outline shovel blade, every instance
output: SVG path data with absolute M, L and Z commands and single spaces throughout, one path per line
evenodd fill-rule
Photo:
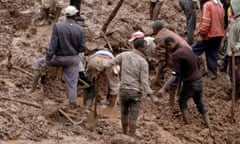
M 87 120 L 88 124 L 92 125 L 90 126 L 95 126 L 98 119 L 98 116 L 93 112 L 89 112 L 87 116 Z

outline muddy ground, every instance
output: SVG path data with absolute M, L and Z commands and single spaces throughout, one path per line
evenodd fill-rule
M 86 120 L 86 114 L 83 108 L 78 108 L 77 111 L 70 111 L 65 108 L 67 103 L 65 86 L 59 81 L 55 81 L 37 89 L 33 94 L 29 93 L 31 85 L 31 77 L 34 71 L 34 66 L 36 59 L 43 56 L 48 46 L 52 28 L 51 26 L 38 26 L 34 25 L 40 11 L 40 7 L 38 3 L 31 0 L 0 0 L 0 100 L 0 144 L 13 143 L 25 143 L 29 144 L 44 143 L 94 144 L 104 144 L 109 143 L 114 136 L 121 133 L 120 117 L 118 105 L 112 109 L 99 107 L 100 116 L 95 127 L 91 127 Z M 149 98 L 144 97 L 142 103 L 141 112 L 139 117 L 137 135 L 140 136 L 137 143 L 148 144 L 212 144 L 213 140 L 209 135 L 209 131 L 205 126 L 192 101 L 189 102 L 189 108 L 191 124 L 184 125 L 177 103 L 173 108 L 168 107 L 168 95 L 160 98 L 161 102 L 157 105 L 153 104 Z M 230 112 L 231 110 L 231 101 L 225 99 L 230 95 L 226 93 L 230 86 L 229 82 L 224 73 L 220 73 L 220 78 L 214 81 L 205 77 L 205 95 L 204 100 L 208 109 L 212 122 L 215 139 L 217 144 L 236 144 L 240 143 L 239 106 L 237 106 L 236 118 L 236 122 L 232 123 Z M 151 33 L 151 27 L 152 21 L 149 20 L 148 3 L 143 1 L 133 0 L 131 1 L 125 1 L 117 16 L 111 23 L 108 29 L 109 33 L 114 32 L 108 36 L 115 51 L 119 49 L 126 49 L 130 47 L 128 41 L 132 32 L 141 28 L 146 33 Z M 118 1 L 106 0 L 85 0 L 82 5 L 82 9 L 81 13 L 86 20 L 86 27 L 84 27 L 86 34 L 88 51 L 102 47 L 106 44 L 103 39 L 96 39 L 99 35 L 100 29 L 115 5 Z M 167 0 L 163 6 L 159 18 L 165 20 L 172 30 L 185 37 L 185 19 L 183 12 L 179 11 L 179 7 L 176 0 Z M 58 109 L 61 107 L 69 114 L 74 121 L 80 123 L 73 126 L 66 118 L 59 114 Z M 25 104 L 13 101 L 17 99 L 32 102 L 32 104 Z M 79 89 L 79 103 L 82 103 L 82 93 Z M 12 57 L 10 62 L 7 60 L 10 53 Z M 152 86 L 156 91 L 159 87 Z

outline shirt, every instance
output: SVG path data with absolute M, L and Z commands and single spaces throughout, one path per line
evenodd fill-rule
M 149 85 L 149 67 L 144 54 L 139 51 L 135 49 L 131 51 L 124 52 L 118 55 L 105 66 L 108 67 L 112 67 L 110 66 L 119 64 L 121 67 L 121 83 L 120 88 L 125 89 L 131 89 L 142 92 L 142 91 L 146 93 L 147 94 L 152 94 L 153 92 Z
M 85 34 L 81 26 L 77 24 L 76 24 L 74 20 L 67 20 L 64 22 L 59 22 L 55 24 L 53 30 L 49 48 L 46 56 L 46 60 L 50 61 L 53 56 L 53 55 L 62 56 L 71 56 L 76 55 L 81 52 L 84 52 L 86 48 L 85 41 Z
M 197 61 L 195 56 L 192 50 L 191 50 L 187 48 L 182 47 L 178 44 L 176 47 L 176 49 L 173 54 L 172 56 L 173 62 L 173 66 L 172 70 L 178 74 L 180 74 L 180 75 L 184 82 L 188 81 L 192 81 L 200 79 L 202 77 L 197 65 Z
M 213 1 L 206 1 L 208 2 L 204 3 L 202 11 L 200 25 L 199 23 L 198 33 L 202 35 L 203 37 L 203 39 L 207 40 L 207 39 L 215 37 L 223 37 L 224 35 L 224 20 L 225 12 L 223 7 L 220 2 L 217 1 L 215 4 Z
M 237 53 L 236 51 L 235 56 L 240 56 L 240 15 L 236 18 L 235 18 L 231 25 L 230 32 L 229 30 L 228 43 L 226 52 L 228 56 L 232 56 L 232 50 L 231 48 L 233 47 L 237 49 Z

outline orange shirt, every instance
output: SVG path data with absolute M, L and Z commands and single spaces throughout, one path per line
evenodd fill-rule
M 225 12 L 223 7 L 221 6 L 223 5 L 213 3 L 212 1 L 207 1 L 203 6 L 201 19 L 198 31 L 198 33 L 202 35 L 203 37 L 203 39 L 208 39 L 213 37 L 217 37 L 224 36 L 224 20 Z

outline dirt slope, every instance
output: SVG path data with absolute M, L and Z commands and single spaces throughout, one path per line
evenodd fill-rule
M 0 140 L 0 144 L 10 140 L 28 140 L 26 141 L 10 141 L 13 143 L 26 143 L 30 144 L 41 143 L 57 143 L 58 139 L 61 143 L 78 144 L 82 143 L 95 144 L 104 144 L 109 143 L 114 135 L 121 133 L 120 117 L 118 106 L 111 110 L 99 107 L 101 115 L 95 128 L 91 128 L 86 121 L 86 115 L 81 107 L 74 112 L 63 109 L 70 114 L 75 121 L 82 121 L 81 125 L 69 126 L 69 122 L 62 116 L 57 111 L 59 107 L 64 107 L 63 101 L 67 103 L 65 85 L 58 81 L 54 81 L 54 87 L 50 89 L 46 92 L 39 88 L 35 93 L 29 94 L 31 79 L 30 75 L 15 69 L 8 70 L 7 54 L 11 51 L 12 57 L 11 62 L 13 66 L 18 67 L 32 74 L 36 59 L 43 56 L 48 46 L 52 28 L 51 26 L 42 26 L 42 27 L 31 25 L 39 10 L 39 4 L 31 0 L 0 0 L 0 91 L 0 98 L 4 97 L 25 100 L 41 106 L 41 108 L 35 107 L 20 103 L 2 99 L 0 101 Z M 139 143 L 148 144 L 209 144 L 213 143 L 213 139 L 209 136 L 209 132 L 206 128 L 192 101 L 189 102 L 189 110 L 191 118 L 191 124 L 184 126 L 177 103 L 174 108 L 168 107 L 168 96 L 162 96 L 160 105 L 154 105 L 149 98 L 144 97 L 139 118 L 137 134 L 140 136 Z M 229 87 L 225 74 L 221 73 L 221 77 L 214 81 L 204 78 L 205 84 L 205 100 L 212 122 L 217 144 L 235 144 L 240 143 L 239 120 L 239 112 L 236 113 L 236 123 L 232 124 L 230 117 L 231 102 L 224 99 L 228 96 L 225 92 Z M 148 18 L 148 2 L 135 0 L 125 1 L 117 16 L 110 25 L 107 32 L 114 32 L 109 38 L 114 49 L 125 48 L 129 48 L 128 40 L 132 32 L 140 28 L 146 33 L 151 33 L 151 26 L 152 22 Z M 105 43 L 103 39 L 94 39 L 99 36 L 100 29 L 115 5 L 118 1 L 106 0 L 84 1 L 82 8 L 82 14 L 86 19 L 86 29 L 87 45 L 90 50 L 103 47 Z M 182 12 L 178 12 L 177 0 L 167 0 L 163 6 L 159 17 L 166 21 L 172 28 L 172 29 L 184 37 L 185 18 Z M 153 87 L 157 90 L 160 87 Z M 52 85 L 52 83 L 46 85 Z

